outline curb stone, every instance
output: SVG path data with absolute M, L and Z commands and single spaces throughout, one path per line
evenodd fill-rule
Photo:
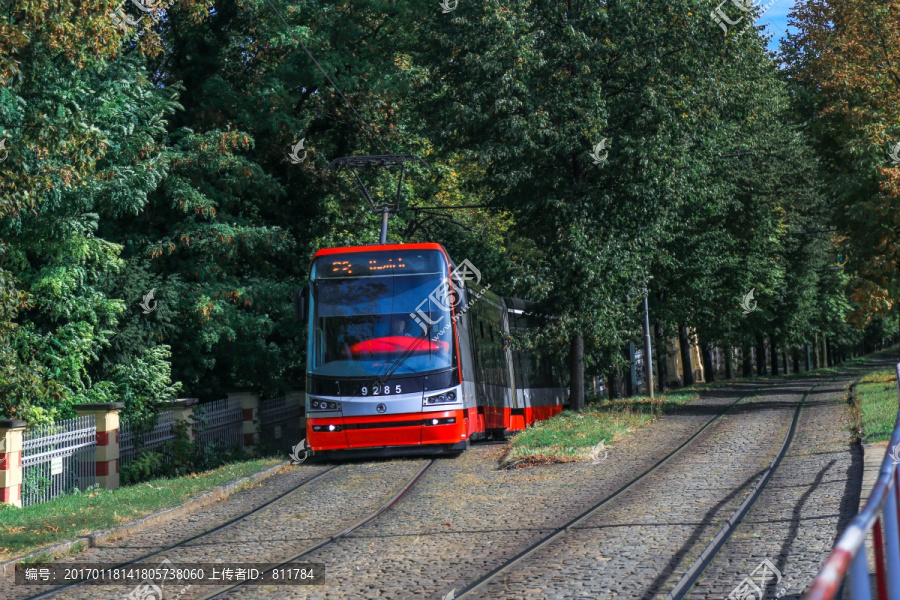
M 203 508 L 228 497 L 239 491 L 247 484 L 252 484 L 271 477 L 289 463 L 284 461 L 262 471 L 220 485 L 197 496 L 190 498 L 178 506 L 162 509 L 145 516 L 105 530 L 101 530 L 66 541 L 43 547 L 0 563 L 0 580 L 14 577 L 15 565 L 24 560 L 40 554 L 50 554 L 56 557 L 74 550 L 78 544 L 83 544 L 85 549 L 96 546 L 111 539 L 116 539 L 139 532 L 182 516 L 197 509 Z

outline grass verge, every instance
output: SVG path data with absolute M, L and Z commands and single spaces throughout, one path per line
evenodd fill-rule
M 842 368 L 883 357 L 896 352 L 896 346 L 882 351 L 848 360 L 836 367 L 829 367 L 788 375 L 755 377 L 701 384 L 673 390 L 657 396 L 652 400 L 644 396 L 608 401 L 601 399 L 594 399 L 588 403 L 583 413 L 567 411 L 515 435 L 510 441 L 501 461 L 501 466 L 506 468 L 587 460 L 599 443 L 612 444 L 622 440 L 636 430 L 682 404 L 698 399 L 700 392 L 736 382 L 782 380 L 839 374 Z M 872 405 L 863 410 L 863 423 L 869 423 L 863 431 L 872 431 L 870 441 L 889 439 L 897 413 L 896 377 L 888 384 L 881 380 L 872 380 L 874 386 L 880 385 L 877 396 L 866 402 Z M 862 380 L 875 377 L 880 373 L 893 377 L 892 370 L 877 371 Z M 868 393 L 869 389 L 861 385 L 857 388 Z
M 619 442 L 637 429 L 682 404 L 698 399 L 701 391 L 728 384 L 725 382 L 716 382 L 680 388 L 656 395 L 654 399 L 644 396 L 612 400 L 593 398 L 587 402 L 584 412 L 566 411 L 515 435 L 510 441 L 501 463 L 506 468 L 565 462 L 576 462 L 589 458 L 593 449 L 601 443 L 608 444 Z
M 38 549 L 42 546 L 71 539 L 142 517 L 158 510 L 180 505 L 190 498 L 225 483 L 261 471 L 282 461 L 276 458 L 265 458 L 233 463 L 208 471 L 179 478 L 154 480 L 114 490 L 92 490 L 86 493 L 69 494 L 44 503 L 20 509 L 7 505 L 0 505 L 0 556 L 0 560 Z
M 855 387 L 855 406 L 858 413 L 858 421 L 861 434 L 867 443 L 875 443 L 889 440 L 895 425 L 898 413 L 898 402 L 897 377 L 893 368 L 875 371 L 863 377 Z

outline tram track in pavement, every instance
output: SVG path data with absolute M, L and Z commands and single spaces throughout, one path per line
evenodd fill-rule
M 825 383 L 820 383 L 805 393 L 797 405 L 788 431 L 778 452 L 766 470 L 758 480 L 754 487 L 734 513 L 729 518 L 686 571 L 666 597 L 666 600 L 683 600 L 709 564 L 713 561 L 758 499 L 785 457 L 794 437 L 804 403 L 812 391 Z
M 364 529 L 346 537 L 340 543 L 324 549 L 313 557 L 307 557 L 307 561 L 329 565 L 329 576 L 335 571 L 335 576 L 340 576 L 342 593 L 349 597 L 367 598 L 382 586 L 370 578 L 379 574 L 392 580 L 383 582 L 399 597 L 443 597 L 452 588 L 453 575 L 446 560 L 451 560 L 454 565 L 461 558 L 466 567 L 470 569 L 481 560 L 482 553 L 470 555 L 475 561 L 464 558 L 461 549 L 453 546 L 474 548 L 466 540 L 475 535 L 481 536 L 481 542 L 474 542 L 476 547 L 479 543 L 495 557 L 501 560 L 503 556 L 513 554 L 493 545 L 483 546 L 500 541 L 491 534 L 506 531 L 494 529 L 499 523 L 491 523 L 486 529 L 474 528 L 461 524 L 457 530 L 442 528 L 451 526 L 450 520 L 455 522 L 462 517 L 447 505 L 453 506 L 454 498 L 448 495 L 455 486 L 452 482 L 463 482 L 467 485 L 477 485 L 483 500 L 478 507 L 472 507 L 464 500 L 466 506 L 477 514 L 489 514 L 495 510 L 510 511 L 513 504 L 498 504 L 501 497 L 508 498 L 516 504 L 522 503 L 541 502 L 540 498 L 532 494 L 519 497 L 516 486 L 509 492 L 514 498 L 500 491 L 498 487 L 512 475 L 514 480 L 531 480 L 530 469 L 508 471 L 501 479 L 489 478 L 478 484 L 480 470 L 470 462 L 464 461 L 465 467 L 458 477 L 451 474 L 459 469 L 460 465 L 448 471 L 445 464 L 429 481 L 438 485 L 430 485 L 421 489 L 399 512 L 398 517 L 403 524 L 395 519 L 373 523 Z M 734 390 L 725 403 L 701 405 L 698 417 L 715 405 L 715 413 L 709 413 L 713 418 L 700 420 L 681 435 L 676 432 L 686 426 L 680 423 L 672 432 L 679 437 L 676 448 L 662 459 L 655 457 L 643 465 L 647 468 L 638 478 L 643 478 L 673 455 L 688 446 L 693 438 L 700 436 L 717 420 L 726 415 L 728 411 L 743 400 L 777 386 L 777 382 L 744 382 L 752 385 Z M 220 592 L 207 598 L 242 598 L 257 600 L 265 598 L 308 598 L 331 597 L 325 590 L 304 592 L 302 586 L 293 591 L 293 585 L 278 592 L 268 586 L 264 588 L 248 587 L 241 591 L 235 589 L 233 595 Z M 437 550 L 444 559 L 436 563 L 427 561 L 418 563 L 424 569 L 417 573 L 405 568 L 414 565 L 393 552 L 405 547 L 404 553 L 412 550 L 420 556 L 426 556 L 431 550 L 425 550 L 429 546 L 446 549 L 448 544 L 454 549 L 447 553 Z M 531 537 L 536 533 L 542 536 L 557 525 L 553 522 L 553 511 L 545 510 L 532 525 L 523 527 L 514 537 Z M 594 497 L 603 499 L 599 503 L 586 497 L 582 507 L 608 503 L 617 495 L 626 491 L 629 486 L 625 485 L 617 491 L 601 483 L 598 487 L 610 489 Z M 437 520 L 441 530 L 435 531 L 427 525 Z M 347 569 L 347 563 L 361 565 L 356 567 L 357 571 Z M 551 506 L 559 506 L 550 497 L 544 496 Z M 363 584 L 367 580 L 371 582 L 366 587 L 358 588 L 356 581 Z M 539 469 L 534 472 L 540 481 L 544 469 Z M 434 584 L 422 586 L 423 581 L 434 581 L 438 586 L 436 590 Z M 428 511 L 427 506 L 440 506 L 437 512 Z M 477 465 L 478 461 L 470 448 L 469 456 Z M 566 483 L 560 482 L 559 492 L 565 492 Z M 509 520 L 508 527 L 516 527 L 514 518 Z M 382 542 L 389 540 L 397 540 L 385 546 Z M 433 536 L 435 541 L 430 545 L 426 541 Z M 624 481 L 634 480 L 634 476 L 629 474 L 629 479 Z M 497 453 L 486 452 L 487 457 Z M 546 521 L 548 526 L 544 526 L 540 521 Z M 404 583 L 408 577 L 414 578 Z M 352 584 L 348 589 L 344 584 Z M 419 545 L 425 541 L 425 547 Z M 439 566 L 437 572 L 432 569 Z
M 851 379 L 852 365 L 844 379 L 826 384 L 815 393 L 819 401 L 807 403 L 790 449 L 766 488 L 723 546 L 706 563 L 698 578 L 682 597 L 694 600 L 707 600 L 727 597 L 756 570 L 769 572 L 766 580 L 758 573 L 751 579 L 759 583 L 764 596 L 798 599 L 806 591 L 830 552 L 835 539 L 855 515 L 863 485 L 864 449 L 854 442 L 853 416 L 847 409 L 847 393 L 854 383 Z M 893 367 L 895 360 L 878 357 L 883 365 L 869 363 L 867 370 Z
M 489 585 L 523 564 L 541 550 L 561 540 L 569 533 L 599 513 L 620 496 L 634 488 L 675 458 L 742 402 L 764 389 L 778 388 L 780 384 L 794 382 L 778 382 L 745 393 L 710 420 L 673 450 L 640 474 L 589 508 L 485 574 L 466 585 L 455 596 L 456 600 L 477 598 Z M 704 550 L 702 554 L 691 566 L 691 570 L 679 582 L 676 596 L 669 596 L 666 600 L 681 600 L 727 540 L 762 492 L 790 446 L 803 404 L 815 389 L 840 376 L 811 384 L 803 395 L 794 410 L 786 437 L 768 468 L 761 473 L 753 490 Z
M 342 538 L 379 517 L 389 510 L 411 490 L 434 464 L 436 459 L 430 459 L 410 480 L 385 503 L 377 509 L 338 533 L 307 547 L 300 551 L 274 562 L 278 562 L 276 566 L 261 573 L 262 578 L 277 569 L 282 568 Z M 195 600 L 211 600 L 222 597 L 234 590 L 247 586 L 249 582 L 239 582 L 222 589 L 218 589 Z
M 187 546 L 191 543 L 234 526 L 244 521 L 248 518 L 268 508 L 317 480 L 336 469 L 337 465 L 329 466 L 294 486 L 248 511 L 242 513 L 214 527 L 175 543 L 133 559 L 114 565 L 110 565 L 106 568 L 118 569 L 141 563 L 167 552 Z M 85 584 L 77 582 L 68 584 L 29 597 L 25 600 L 36 600 L 52 597 L 64 591 Z
M 613 493 L 609 494 L 604 493 L 604 498 L 597 504 L 602 505 L 607 504 L 617 496 L 624 492 L 629 488 L 638 483 L 638 479 L 644 479 L 653 471 L 659 468 L 668 460 L 669 460 L 679 453 L 684 451 L 685 447 L 694 442 L 705 431 L 717 421 L 728 414 L 731 411 L 740 403 L 748 398 L 761 393 L 766 393 L 767 390 L 776 389 L 785 386 L 796 385 L 798 381 L 782 381 L 767 382 L 763 385 L 758 385 L 744 393 L 732 401 L 729 398 L 729 403 L 722 403 L 717 410 L 717 414 L 713 418 L 705 422 L 701 421 L 696 424 L 701 425 L 699 429 L 691 428 L 691 434 L 689 438 L 682 443 L 666 456 L 652 464 L 649 469 L 645 471 Z M 296 560 L 313 552 L 346 536 L 353 531 L 361 527 L 366 523 L 370 522 L 375 519 L 378 515 L 371 515 L 371 518 L 367 518 L 357 523 L 351 529 L 346 529 L 340 533 L 330 537 L 317 544 L 308 548 L 294 556 L 288 558 L 284 564 L 288 563 L 292 560 Z M 222 590 L 218 590 L 213 594 L 203 598 L 217 598 L 222 596 L 233 590 L 233 588 Z M 560 528 L 569 531 L 573 530 L 578 525 L 574 522 L 577 518 L 570 521 Z M 467 589 L 471 592 L 473 584 L 477 584 L 482 580 L 477 580 L 462 590 L 465 594 Z M 814 388 L 825 383 L 818 380 L 810 387 Z M 254 562 L 268 562 L 273 563 L 276 561 L 258 559 L 254 559 Z M 846 378 L 846 374 L 842 374 L 827 380 L 835 380 L 843 377 Z M 440 597 L 451 587 L 449 586 L 434 597 Z M 511 561 L 507 561 L 505 570 L 509 570 L 512 566 Z M 403 495 L 412 488 L 404 485 Z M 487 575 L 499 576 L 496 569 Z M 354 539 L 359 536 L 356 534 L 346 539 Z M 379 514 L 383 513 L 389 506 L 382 510 L 380 510 Z M 199 591 L 195 586 L 194 593 Z M 61 591 L 58 587 L 54 592 Z M 512 559 L 519 558 L 519 554 Z M 442 577 L 443 581 L 448 581 L 448 580 Z M 266 595 L 257 597 L 270 597 Z M 426 531 L 422 535 L 428 535 Z M 406 512 L 404 509 L 403 513 L 405 516 Z M 542 528 L 548 531 L 549 528 Z M 396 502 L 391 503 L 391 505 L 395 504 Z M 537 544 L 540 544 L 540 539 Z M 449 523 L 445 524 L 449 526 Z

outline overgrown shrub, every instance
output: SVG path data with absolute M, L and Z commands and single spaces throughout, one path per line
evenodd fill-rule
M 191 424 L 185 421 L 178 421 L 173 426 L 173 439 L 152 450 L 141 450 L 133 461 L 122 467 L 120 471 L 123 484 L 130 485 L 162 477 L 178 477 L 196 472 L 210 470 L 246 458 L 246 454 L 243 448 L 214 443 L 191 440 L 190 433 Z
M 130 485 L 153 479 L 160 476 L 164 463 L 164 459 L 162 454 L 156 451 L 150 450 L 141 450 L 133 460 L 120 468 L 120 474 L 123 485 Z

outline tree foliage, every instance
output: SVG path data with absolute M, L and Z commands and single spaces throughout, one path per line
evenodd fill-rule
M 122 400 L 134 422 L 151 422 L 158 403 L 182 393 L 211 399 L 231 387 L 253 385 L 268 393 L 298 384 L 305 372 L 305 331 L 292 317 L 291 298 L 306 279 L 310 255 L 320 247 L 376 242 L 378 218 L 367 210 L 346 173 L 324 169 L 333 157 L 392 152 L 418 154 L 431 165 L 413 167 L 401 185 L 402 208 L 389 225 L 392 240 L 442 242 L 455 258 L 472 260 L 497 292 L 536 300 L 554 319 L 536 335 L 512 341 L 565 357 L 580 338 L 589 372 L 608 373 L 624 365 L 623 344 L 639 339 L 639 302 L 648 294 L 652 318 L 669 336 L 686 327 L 696 329 L 703 344 L 749 344 L 759 333 L 789 349 L 824 335 L 843 348 L 896 330 L 886 318 L 897 294 L 898 168 L 886 161 L 884 147 L 897 138 L 897 27 L 892 3 L 804 1 L 796 10 L 798 32 L 783 49 L 788 68 L 780 71 L 757 31 L 723 34 L 698 0 L 589 2 L 537 0 L 465 4 L 445 15 L 436 5 L 387 0 L 276 2 L 284 22 L 265 0 L 146 0 L 144 10 L 112 0 L 13 0 L 0 14 L 0 171 L 0 412 L 34 421 L 68 416 L 79 402 Z M 372 173 L 366 182 L 380 200 L 396 194 L 396 173 Z M 753 288 L 759 309 L 745 316 L 739 303 Z M 307 158 L 295 165 L 287 154 L 302 139 Z M 154 310 L 140 307 L 152 289 Z

